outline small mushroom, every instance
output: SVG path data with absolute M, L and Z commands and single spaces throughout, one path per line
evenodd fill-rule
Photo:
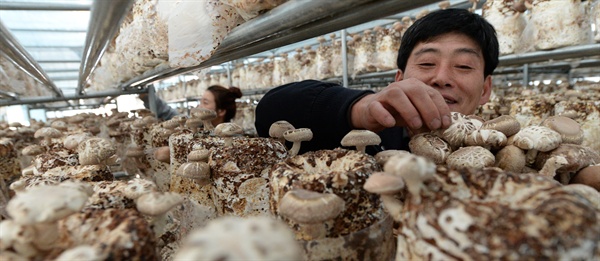
M 283 137 L 288 141 L 293 142 L 292 148 L 289 150 L 290 156 L 294 156 L 298 154 L 300 147 L 302 141 L 309 141 L 312 139 L 313 135 L 312 131 L 310 129 L 306 128 L 298 128 L 300 129 L 289 130 L 284 132 Z
M 185 123 L 185 126 L 195 132 L 198 132 L 203 123 L 202 124 L 202 120 L 198 118 L 192 118 L 194 117 L 187 119 Z
M 132 159 L 135 163 L 137 168 L 142 169 L 146 168 L 146 163 L 145 165 L 142 161 L 144 156 L 146 155 L 144 150 L 143 147 L 135 145 L 131 145 L 125 152 L 125 156 Z
M 140 196 L 136 201 L 136 207 L 138 211 L 143 214 L 148 215 L 153 217 L 152 224 L 156 235 L 163 235 L 167 219 L 166 213 L 174 207 L 183 203 L 183 197 L 177 193 L 173 192 L 150 192 Z
M 527 164 L 531 164 L 535 161 L 538 151 L 546 152 L 552 150 L 556 148 L 561 144 L 562 140 L 560 134 L 553 130 L 549 128 L 542 126 L 527 126 L 514 135 L 513 142 L 512 144 L 522 149 L 527 150 L 526 159 Z
M 26 156 L 35 156 L 40 154 L 44 152 L 44 148 L 39 145 L 35 144 L 31 144 L 33 145 L 26 146 L 26 147 L 22 149 L 22 154 Z
M 81 132 L 83 133 L 72 134 L 66 137 L 63 141 L 63 146 L 68 149 L 71 150 L 77 150 L 78 144 L 87 139 L 91 138 L 94 136 L 90 133 L 86 132 Z
M 153 156 L 157 161 L 165 163 L 170 163 L 170 151 L 169 146 L 161 146 L 163 147 L 156 148 L 153 153 Z
M 369 130 L 353 130 L 346 134 L 343 138 L 341 142 L 341 146 L 355 146 L 357 151 L 365 153 L 366 146 L 373 145 L 379 145 L 381 142 L 381 138 L 375 133 Z
M 374 157 L 376 161 L 380 166 L 384 166 L 387 161 L 392 157 L 396 155 L 403 156 L 411 155 L 411 153 L 407 151 L 401 150 L 383 150 L 385 151 L 378 152 Z
M 289 130 L 291 130 L 295 129 L 294 126 L 287 121 L 283 120 L 282 120 L 274 122 L 270 127 L 269 130 L 269 136 L 278 140 L 283 144 L 285 145 L 285 140 L 283 136 L 283 133 Z
M 463 169 L 468 168 L 483 169 L 484 167 L 488 167 L 493 166 L 495 162 L 495 158 L 493 154 L 488 150 L 482 147 L 478 146 L 468 146 L 466 147 L 462 147 L 450 154 L 447 159 L 446 162 L 449 168 L 456 169 Z
M 229 122 L 225 122 L 225 123 L 218 124 L 214 129 L 213 133 L 218 136 L 223 138 L 225 143 L 224 146 L 227 147 L 231 147 L 233 143 L 233 137 L 239 135 L 243 134 L 243 130 L 242 127 L 234 123 Z
M 55 128 L 51 127 L 45 127 L 38 129 L 34 134 L 34 138 L 43 138 L 44 144 L 49 150 L 50 147 L 52 142 L 52 138 L 58 138 L 63 136 L 62 132 Z
M 540 152 L 535 161 L 535 168 L 541 169 L 547 160 L 553 157 L 560 156 L 564 157 L 568 162 L 556 170 L 559 175 L 559 181 L 564 185 L 568 184 L 571 177 L 571 175 L 588 166 L 600 163 L 600 155 L 589 147 L 573 144 L 564 143 L 555 149 L 547 152 Z
M 522 173 L 524 168 L 526 165 L 526 156 L 524 151 L 518 147 L 511 145 L 507 145 L 496 153 L 494 166 L 502 169 L 506 171 L 518 173 Z
M 424 187 L 423 182 L 433 178 L 433 177 L 436 172 L 436 165 L 428 159 L 414 154 L 403 156 L 397 155 L 390 158 L 384 166 L 384 171 L 391 174 L 401 177 L 404 181 L 410 194 L 412 195 L 414 204 L 419 204 L 421 201 L 421 189 Z
M 211 130 L 215 129 L 211 121 L 217 117 L 216 111 L 200 107 L 190 109 L 190 113 L 191 117 L 198 118 L 202 120 L 203 124 L 205 130 Z
M 6 210 L 16 223 L 30 226 L 35 230 L 35 236 L 33 243 L 37 249 L 44 251 L 50 250 L 57 244 L 59 237 L 58 225 L 57 221 L 81 210 L 85 204 L 89 196 L 86 192 L 70 182 L 65 182 L 67 184 L 39 186 L 30 188 L 18 194 L 6 205 Z
M 447 129 L 439 130 L 434 131 L 434 134 L 440 137 L 450 144 L 453 149 L 458 148 L 463 146 L 465 137 L 472 132 L 481 127 L 483 123 L 481 121 L 460 113 L 456 112 L 451 112 L 451 117 L 452 123 Z
M 67 125 L 64 121 L 60 120 L 55 120 L 50 124 L 50 128 L 51 127 L 60 131 L 66 131 L 67 129 Z
M 399 200 L 394 197 L 394 195 L 402 191 L 405 187 L 404 181 L 401 177 L 384 172 L 376 172 L 371 174 L 363 186 L 364 189 L 370 193 L 379 194 L 383 204 L 386 209 L 391 216 L 395 218 L 401 213 L 402 209 L 402 204 Z
M 436 164 L 444 164 L 448 156 L 452 153 L 452 149 L 448 143 L 441 138 L 437 136 L 430 133 L 421 133 L 412 137 L 409 143 L 409 148 L 413 154 L 425 157 L 431 160 Z
M 559 133 L 562 139 L 562 143 L 568 143 L 581 145 L 583 141 L 583 131 L 579 123 L 572 119 L 564 116 L 551 116 L 543 121 L 540 125 L 547 127 Z
M 177 170 L 175 174 L 179 176 L 195 180 L 201 187 L 208 184 L 211 182 L 210 177 L 210 167 L 207 162 L 210 152 L 207 150 L 203 149 L 201 150 L 197 150 L 191 151 L 188 155 L 188 162 L 182 164 Z
M 508 115 L 503 115 L 496 118 L 486 121 L 482 124 L 481 129 L 487 129 L 496 130 L 501 132 L 507 137 L 513 136 L 514 134 L 518 133 L 521 127 L 517 119 L 512 116 Z
M 503 147 L 507 144 L 507 138 L 505 134 L 501 132 L 496 130 L 486 129 L 477 129 L 466 136 L 464 142 L 466 146 L 479 146 L 483 147 L 487 149 L 495 149 Z
M 553 179 L 556 174 L 557 170 L 568 163 L 567 159 L 565 157 L 561 156 L 556 156 L 549 158 L 545 163 L 541 170 L 539 172 L 540 175 L 543 176 Z
M 299 239 L 306 240 L 313 240 L 326 237 L 326 231 L 325 222 L 334 218 L 344 211 L 345 207 L 345 203 L 343 199 L 336 195 L 331 193 L 322 193 L 301 189 L 287 191 L 280 201 L 278 209 L 279 214 L 299 224 L 300 230 Z
M 110 140 L 102 138 L 90 138 L 83 141 L 78 145 L 78 153 L 79 163 L 82 165 L 88 165 L 103 164 L 107 165 L 108 161 L 111 156 L 115 155 L 116 149 L 114 145 Z
M 600 192 L 600 164 L 596 165 L 592 165 L 584 168 L 577 172 L 577 174 L 569 180 L 569 184 L 583 184 L 591 187 Z

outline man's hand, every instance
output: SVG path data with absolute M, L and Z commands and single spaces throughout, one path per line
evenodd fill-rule
M 398 126 L 408 127 L 414 133 L 418 133 L 429 130 L 433 130 L 441 128 L 446 128 L 451 125 L 450 110 L 441 94 L 433 88 L 416 79 L 407 79 L 401 81 L 395 82 L 389 85 L 380 92 L 366 96 L 357 101 L 351 109 L 351 119 L 354 128 L 366 129 L 377 132 L 389 127 Z

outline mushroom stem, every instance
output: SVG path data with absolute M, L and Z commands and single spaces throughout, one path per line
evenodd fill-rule
M 380 197 L 385 209 L 392 218 L 397 221 L 400 221 L 400 215 L 402 212 L 402 203 L 392 195 L 387 195 L 381 194 Z
M 213 130 L 214 128 L 214 127 L 211 121 L 209 120 L 203 120 L 202 123 L 203 121 L 203 126 L 204 130 Z
M 289 152 L 290 154 L 290 156 L 296 156 L 298 153 L 300 149 L 301 143 L 300 141 L 296 141 L 295 143 L 294 141 L 292 147 Z
M 327 229 L 326 231 L 325 223 L 314 223 L 312 224 L 298 224 L 299 226 L 299 235 L 301 240 L 305 240 L 307 241 L 319 239 L 324 238 L 326 237 Z
M 33 242 L 36 247 L 40 250 L 46 251 L 50 250 L 55 246 L 58 241 L 59 237 L 59 230 L 58 223 L 54 222 L 49 223 L 38 223 L 33 225 L 35 232 L 35 237 Z
M 531 149 L 527 151 L 526 156 L 526 164 L 529 165 L 533 164 L 534 163 L 538 153 L 538 150 L 534 149 Z
M 361 145 L 357 145 L 356 148 L 356 150 L 361 152 L 364 153 L 365 153 L 366 147 L 367 146 Z
M 543 168 L 539 171 L 540 175 L 551 178 L 554 178 L 558 169 L 568 163 L 565 157 L 561 156 L 554 156 L 545 161 Z M 569 184 L 567 179 L 567 183 L 563 183 L 562 180 L 562 172 L 561 174 L 561 183 L 565 184 Z
M 227 147 L 231 147 L 233 143 L 233 137 L 225 137 L 223 138 L 224 140 L 224 146 Z

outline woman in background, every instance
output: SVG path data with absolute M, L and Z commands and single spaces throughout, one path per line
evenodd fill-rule
M 219 85 L 212 85 L 205 90 L 201 99 L 199 106 L 204 108 L 213 110 L 217 113 L 217 117 L 212 122 L 213 126 L 217 125 L 224 122 L 229 122 L 235 117 L 237 108 L 235 100 L 242 97 L 242 93 L 240 89 L 236 87 L 231 87 L 227 88 Z

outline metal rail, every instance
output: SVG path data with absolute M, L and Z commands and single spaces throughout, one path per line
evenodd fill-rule
M 90 5 L 84 4 L 76 4 L 54 3 L 43 3 L 40 1 L 39 3 L 27 2 L 0 2 L 0 10 L 15 10 L 38 11 L 86 11 L 90 10 Z
M 132 94 L 136 94 L 145 93 L 149 91 L 145 88 L 139 88 L 137 89 L 132 89 L 125 91 L 119 90 L 115 90 L 103 91 L 95 92 L 83 95 L 72 95 L 61 97 L 24 97 L 20 99 L 16 100 L 0 100 L 0 106 L 5 106 L 25 104 L 34 104 L 54 102 L 66 101 L 82 99 L 103 98 L 110 96 L 116 96 Z
M 59 97 L 63 96 L 62 92 L 57 87 L 49 78 L 43 70 L 42 68 L 22 46 L 18 42 L 0 20 L 0 55 L 5 57 L 21 70 L 29 75 L 47 87 Z
M 83 89 L 88 80 L 90 74 L 95 68 L 112 39 L 118 31 L 122 21 L 129 12 L 135 0 L 95 0 L 92 6 L 90 19 L 86 41 L 81 62 L 79 79 L 76 94 L 83 95 Z

